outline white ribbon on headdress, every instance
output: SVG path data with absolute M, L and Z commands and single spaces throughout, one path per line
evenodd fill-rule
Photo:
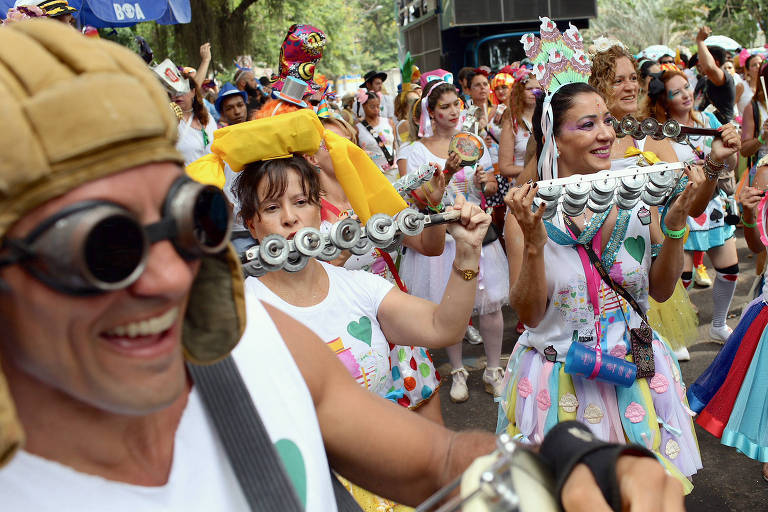
M 430 137 L 434 134 L 433 131 L 431 121 L 428 110 L 428 97 L 435 88 L 436 86 L 448 83 L 442 80 L 434 80 L 424 95 L 421 101 L 421 111 L 418 136 L 421 138 Z
M 557 161 L 559 154 L 553 131 L 553 113 L 551 103 L 554 92 L 549 92 L 544 99 L 542 109 L 541 127 L 544 138 L 544 145 L 538 163 L 538 173 L 541 180 L 548 180 L 558 178 L 558 170 Z

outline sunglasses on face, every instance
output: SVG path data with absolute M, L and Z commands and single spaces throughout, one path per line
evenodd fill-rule
M 187 260 L 218 253 L 226 248 L 231 230 L 230 212 L 224 193 L 214 186 L 200 184 L 181 176 L 172 185 L 164 202 L 161 221 L 143 226 L 137 217 L 123 206 L 109 201 L 99 200 L 82 201 L 71 205 L 42 221 L 24 238 L 2 240 L 2 244 L 9 254 L 0 258 L 0 267 L 16 264 L 47 286 L 59 292 L 77 296 L 93 295 L 126 288 L 137 280 L 146 268 L 150 245 L 163 240 L 170 240 L 181 257 Z

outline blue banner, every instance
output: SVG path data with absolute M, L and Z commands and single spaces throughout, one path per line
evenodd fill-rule
M 98 28 L 113 27 L 128 27 L 140 22 L 153 21 L 163 24 L 169 24 L 188 23 L 191 19 L 191 9 L 189 0 L 166 0 L 162 1 L 148 0 L 135 1 L 105 0 L 69 0 L 69 5 L 79 10 L 77 15 L 80 25 L 90 25 Z M 0 0 L 0 18 L 4 18 L 6 13 L 14 4 L 14 0 Z

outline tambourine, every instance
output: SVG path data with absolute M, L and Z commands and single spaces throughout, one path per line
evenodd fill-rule
M 484 153 L 484 144 L 478 136 L 468 132 L 460 132 L 452 137 L 449 146 L 449 152 L 455 152 L 461 157 L 461 167 L 471 166 L 478 162 Z
M 654 118 L 648 118 L 640 122 L 632 116 L 628 114 L 619 121 L 613 119 L 612 124 L 616 133 L 617 137 L 630 136 L 638 140 L 648 136 L 656 140 L 661 140 L 665 138 L 672 139 L 679 143 L 686 143 L 688 135 L 711 136 L 716 137 L 721 135 L 718 129 L 691 127 L 682 125 L 674 119 L 667 120 L 663 124 Z
M 370 253 L 374 247 L 389 252 L 396 250 L 404 236 L 414 236 L 420 233 L 427 227 L 457 221 L 460 217 L 460 211 L 456 210 L 439 214 L 426 215 L 408 207 L 401 211 L 394 217 L 381 213 L 372 215 L 364 227 L 359 222 L 349 217 L 340 220 L 333 224 L 328 234 L 322 233 L 317 228 L 307 227 L 298 230 L 291 240 L 276 234 L 267 235 L 256 245 L 249 247 L 240 257 L 246 274 L 253 277 L 260 277 L 269 272 L 283 270 L 290 272 L 297 272 L 305 268 L 310 258 L 316 258 L 322 261 L 331 261 L 339 257 L 342 250 L 348 250 L 353 254 L 358 256 Z
M 758 232 L 761 240 L 764 245 L 768 246 L 768 234 L 765 229 L 768 229 L 768 194 L 761 199 L 761 200 L 758 206 L 758 210 L 757 219 L 756 218 Z
M 548 220 L 555 216 L 558 210 L 571 217 L 578 216 L 588 208 L 595 213 L 605 212 L 615 204 L 620 209 L 632 210 L 639 201 L 650 206 L 660 206 L 665 204 L 679 182 L 683 175 L 684 164 L 680 162 L 661 163 L 650 166 L 634 166 L 619 170 L 607 170 L 589 174 L 575 174 L 568 177 L 549 180 L 539 181 L 535 198 L 532 207 L 535 212 L 541 204 L 545 205 L 544 219 Z
M 551 472 L 538 455 L 512 440 L 507 433 L 500 435 L 497 440 L 497 450 L 492 454 L 478 458 L 469 466 L 461 476 L 432 496 L 417 508 L 415 512 L 447 512 L 460 510 L 466 512 L 560 512 L 561 508 L 555 493 L 555 483 Z M 443 502 L 459 486 L 459 494 L 444 503 Z

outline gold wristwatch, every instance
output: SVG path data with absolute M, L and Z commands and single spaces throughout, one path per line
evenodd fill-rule
M 457 266 L 454 261 L 453 266 L 454 270 L 458 272 L 462 277 L 466 281 L 470 281 L 478 275 L 479 271 L 472 270 L 468 269 L 462 269 Z

